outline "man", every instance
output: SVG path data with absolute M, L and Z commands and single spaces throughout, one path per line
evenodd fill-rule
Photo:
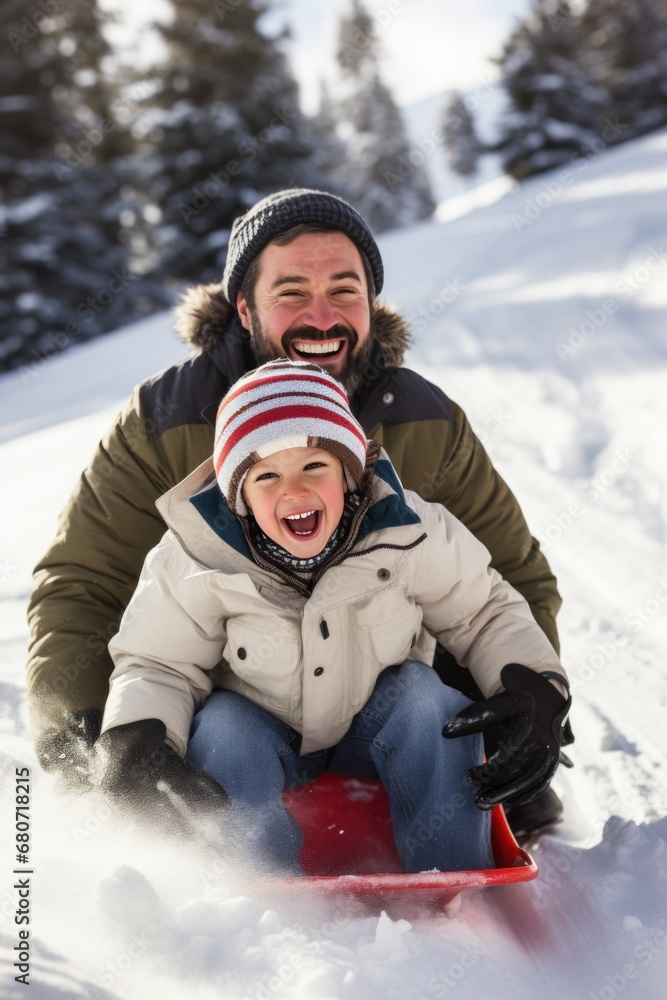
M 460 408 L 437 387 L 401 365 L 410 336 L 404 320 L 376 301 L 384 281 L 380 252 L 365 221 L 343 200 L 322 192 L 297 189 L 279 192 L 260 201 L 233 225 L 222 284 L 196 287 L 187 294 L 177 313 L 178 330 L 192 349 L 191 356 L 138 386 L 102 442 L 63 513 L 56 540 L 37 567 L 29 612 L 32 638 L 28 668 L 28 693 L 38 757 L 47 769 L 57 769 L 69 782 L 86 779 L 86 753 L 97 734 L 99 713 L 105 704 L 112 665 L 106 648 L 137 583 L 144 557 L 165 532 L 154 502 L 212 454 L 216 409 L 225 392 L 244 372 L 278 356 L 315 360 L 345 385 L 354 413 L 368 435 L 383 444 L 406 487 L 449 508 L 491 551 L 493 566 L 528 600 L 535 619 L 558 650 L 555 617 L 560 604 L 554 576 L 529 531 L 515 498 L 493 467 Z M 520 815 L 515 826 L 530 829 L 558 818 L 560 804 L 551 792 L 532 816 Z M 440 674 L 455 684 L 456 664 L 442 650 L 435 663 Z

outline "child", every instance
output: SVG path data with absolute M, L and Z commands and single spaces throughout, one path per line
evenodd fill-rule
M 301 832 L 282 804 L 282 790 L 315 778 L 323 769 L 382 781 L 389 795 L 395 839 L 403 871 L 472 869 L 492 866 L 489 808 L 502 787 L 528 798 L 556 767 L 561 726 L 567 707 L 564 669 L 521 596 L 488 566 L 488 551 L 444 508 L 404 492 L 379 444 L 367 441 L 339 384 L 316 364 L 283 360 L 269 362 L 235 383 L 219 406 L 213 457 L 157 502 L 170 529 L 146 560 L 139 586 L 109 647 L 115 664 L 99 742 L 117 775 L 145 738 L 166 739 L 168 751 L 215 780 L 229 796 L 228 822 L 252 839 L 258 860 L 271 870 L 297 871 Z M 430 665 L 436 638 L 470 669 L 488 701 L 465 712 L 469 700 L 441 683 Z M 491 767 L 484 765 L 481 732 L 487 723 L 514 720 L 517 739 Z M 445 732 L 460 739 L 442 740 L 442 725 L 460 710 Z M 536 738 L 545 729 L 544 749 Z

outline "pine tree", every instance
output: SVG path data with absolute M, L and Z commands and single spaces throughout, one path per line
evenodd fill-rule
M 127 140 L 108 112 L 111 96 L 101 68 L 109 49 L 101 31 L 101 15 L 92 0 L 70 0 L 67 6 L 47 2 L 27 15 L 19 0 L 1 0 L 3 21 L 9 28 L 0 62 L 0 175 L 3 193 L 0 251 L 0 369 L 38 362 L 78 341 L 97 335 L 136 315 L 142 295 L 137 288 L 128 289 L 133 277 L 128 269 L 130 253 L 124 240 L 122 180 L 114 171 L 127 152 Z
M 157 25 L 169 52 L 155 92 L 144 104 L 136 128 L 141 137 L 145 172 L 151 186 L 153 203 L 162 220 L 155 230 L 155 245 L 158 256 L 157 272 L 168 279 L 220 280 L 231 222 L 264 194 L 291 186 L 316 186 L 320 180 L 314 161 L 315 149 L 307 120 L 299 109 L 298 92 L 277 38 L 270 37 L 260 23 L 269 6 L 262 0 L 173 0 L 173 22 Z
M 501 139 L 495 148 L 502 152 L 506 172 L 519 179 L 567 164 L 577 157 L 591 155 L 611 145 L 631 139 L 667 124 L 667 3 L 663 0 L 637 0 L 630 5 L 624 0 L 591 0 L 575 5 L 557 0 L 534 0 L 530 12 L 511 35 L 498 62 L 512 106 L 503 123 Z
M 454 172 L 465 178 L 473 177 L 477 173 L 479 156 L 483 151 L 483 147 L 477 135 L 472 112 L 468 109 L 460 92 L 454 91 L 443 109 L 442 125 L 447 163 Z
M 313 117 L 311 126 L 315 142 L 315 163 L 322 176 L 323 182 L 328 190 L 349 199 L 352 195 L 347 175 L 349 160 L 349 151 L 346 143 L 339 133 L 339 107 L 327 84 L 321 80 L 318 111 Z
M 609 126 L 618 128 L 620 141 L 626 141 L 667 125 L 667 0 L 635 0 L 631 5 L 619 0 L 589 0 L 581 21 L 581 45 L 593 78 L 608 93 L 605 113 Z
M 380 55 L 374 22 L 359 0 L 352 0 L 351 13 L 341 20 L 337 57 L 342 73 L 342 97 L 339 103 L 339 115 L 345 130 L 349 153 L 344 173 L 347 187 L 351 193 L 351 200 L 377 233 L 430 216 L 435 206 L 426 173 L 423 167 L 424 152 L 411 149 L 402 117 L 389 90 L 382 80 L 379 67 Z
M 596 84 L 580 54 L 581 14 L 556 0 L 534 0 L 530 12 L 518 25 L 507 42 L 499 61 L 503 82 L 512 104 L 501 125 L 501 137 L 494 149 L 502 153 L 505 172 L 519 180 L 558 167 L 571 160 L 575 152 L 587 149 L 599 132 L 606 105 L 605 89 Z

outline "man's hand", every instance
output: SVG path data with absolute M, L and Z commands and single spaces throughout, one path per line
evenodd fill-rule
M 450 738 L 482 732 L 498 727 L 500 732 L 497 751 L 484 763 L 469 770 L 468 779 L 479 787 L 474 800 L 480 808 L 487 810 L 500 803 L 522 804 L 536 797 L 548 787 L 559 762 L 572 767 L 571 761 L 561 752 L 561 746 L 573 742 L 570 726 L 565 720 L 571 704 L 571 697 L 565 698 L 550 681 L 550 677 L 562 681 L 561 676 L 550 672 L 542 674 L 520 664 L 507 664 L 501 672 L 501 681 L 505 690 L 483 701 L 470 706 L 451 719 L 443 728 L 443 737 Z
M 113 727 L 100 736 L 95 745 L 93 769 L 96 783 L 101 790 L 147 815 L 174 817 L 179 816 L 185 820 L 219 810 L 228 803 L 228 796 L 217 782 L 204 772 L 194 769 L 165 741 L 166 727 L 160 719 L 147 719 Z
M 100 733 L 102 718 L 101 710 L 90 708 L 64 714 L 62 729 L 45 733 L 36 745 L 37 756 L 45 770 L 57 774 L 68 791 L 87 791 L 91 788 L 90 770 L 93 746 Z

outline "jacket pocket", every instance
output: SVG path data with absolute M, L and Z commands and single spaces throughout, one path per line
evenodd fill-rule
M 227 624 L 227 644 L 223 655 L 234 674 L 266 696 L 270 703 L 285 709 L 289 706 L 293 683 L 301 660 L 301 644 L 296 638 L 269 630 L 263 631 L 250 627 L 237 620 L 231 619 Z
M 421 611 L 417 607 L 389 621 L 370 626 L 370 637 L 373 650 L 381 668 L 392 665 L 402 663 L 407 657 L 421 630 Z

